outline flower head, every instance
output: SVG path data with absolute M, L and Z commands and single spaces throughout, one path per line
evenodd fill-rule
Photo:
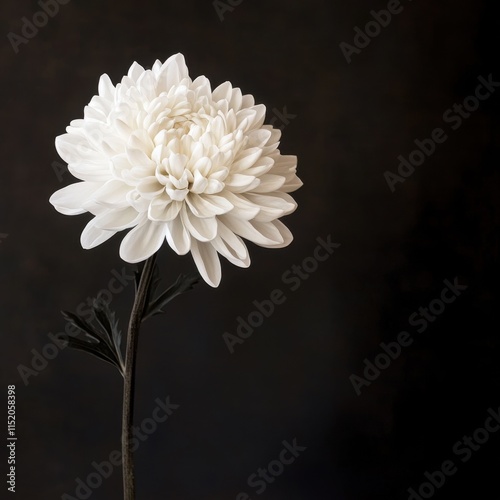
M 264 125 L 265 107 L 227 82 L 212 90 L 209 80 L 203 76 L 191 80 L 182 54 L 176 54 L 163 63 L 159 61 L 148 71 L 135 62 L 120 83 L 114 86 L 106 73 L 99 79 L 98 93 L 84 109 L 84 118 L 72 121 L 66 133 L 56 138 L 56 148 L 72 175 L 81 180 L 54 193 L 49 200 L 58 211 L 66 215 L 75 215 L 89 212 L 95 216 L 82 231 L 81 244 L 86 249 L 95 247 L 122 230 L 131 229 L 121 242 L 120 257 L 130 263 L 141 262 L 155 253 L 165 241 L 179 256 L 191 252 L 198 269 L 207 283 L 216 288 L 221 280 L 220 254 L 237 266 L 248 267 L 251 261 L 243 238 L 263 247 L 278 248 L 290 244 L 292 235 L 279 218 L 293 212 L 297 205 L 289 194 L 303 185 L 296 175 L 296 156 L 282 156 L 278 148 L 281 132 L 269 125 Z

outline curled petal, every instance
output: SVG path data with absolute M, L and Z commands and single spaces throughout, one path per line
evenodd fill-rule
M 173 250 L 179 255 L 185 255 L 190 251 L 192 239 L 189 233 L 178 217 L 166 223 L 167 230 L 166 231 L 166 238 L 168 243 Z
M 217 215 L 221 215 L 230 211 L 234 208 L 234 205 L 225 198 L 221 196 L 211 195 L 210 196 L 204 195 L 191 194 L 185 199 L 194 215 L 203 218 L 208 218 Z
M 193 237 L 203 242 L 207 242 L 214 239 L 217 234 L 217 221 L 216 217 L 202 218 L 197 217 L 189 210 L 184 207 L 181 211 L 181 218 L 183 223 Z
M 231 248 L 220 238 L 215 238 L 211 243 L 216 250 L 220 254 L 228 260 L 232 264 L 242 268 L 249 268 L 251 261 L 248 253 L 244 258 L 240 258 L 236 256 L 232 248 Z
M 274 233 L 278 232 L 280 235 L 280 239 L 284 240 L 280 243 L 270 244 L 261 244 L 259 245 L 265 248 L 283 248 L 289 245 L 293 240 L 293 236 L 290 230 L 279 220 L 275 220 L 267 225 L 266 231 L 271 231 Z M 258 230 L 262 230 L 262 223 L 254 222 L 254 227 Z
M 221 267 L 219 258 L 216 251 L 211 243 L 203 243 L 193 240 L 191 251 L 194 261 L 203 279 L 211 286 L 215 288 L 219 286 L 221 279 Z
M 250 202 L 260 207 L 260 212 L 254 219 L 263 222 L 268 222 L 283 216 L 293 213 L 298 206 L 291 196 L 284 193 L 277 193 L 259 194 L 249 193 L 245 195 Z
M 232 231 L 243 238 L 253 242 L 260 246 L 274 246 L 282 244 L 284 240 L 279 231 L 270 223 L 263 223 L 247 221 L 239 219 L 231 215 L 228 214 L 221 217 L 222 222 Z

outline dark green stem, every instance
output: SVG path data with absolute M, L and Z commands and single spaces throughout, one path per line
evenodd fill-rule
M 135 369 L 140 327 L 146 305 L 147 296 L 153 272 L 156 255 L 155 253 L 145 263 L 137 290 L 129 322 L 127 346 L 126 351 L 124 380 L 123 403 L 122 434 L 123 486 L 124 484 L 124 500 L 135 500 L 135 483 L 134 466 L 132 446 L 132 436 L 134 412 L 135 374 Z

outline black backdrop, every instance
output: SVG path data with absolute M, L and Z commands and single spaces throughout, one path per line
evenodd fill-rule
M 118 254 L 119 236 L 89 252 L 81 249 L 78 237 L 88 217 L 63 217 L 47 203 L 51 193 L 72 181 L 54 150 L 54 140 L 96 92 L 98 77 L 106 71 L 116 83 L 135 59 L 146 67 L 179 51 L 185 55 L 192 76 L 206 74 L 215 86 L 228 79 L 268 107 L 268 119 L 283 127 L 282 153 L 298 155 L 303 188 L 295 194 L 300 208 L 286 221 L 296 237 L 292 245 L 279 251 L 251 247 L 252 266 L 245 271 L 224 263 L 222 285 L 216 290 L 204 285 L 175 301 L 166 314 L 145 325 L 140 342 L 136 405 L 138 425 L 152 415 L 158 396 L 181 406 L 137 450 L 138 499 L 223 499 L 248 498 L 364 500 L 409 498 L 411 487 L 423 498 L 456 498 L 458 493 L 484 499 L 489 488 L 497 489 L 499 438 L 490 418 L 488 431 L 481 431 L 490 412 L 500 407 L 499 325 L 496 317 L 499 213 L 498 195 L 499 97 L 494 93 L 461 122 L 446 111 L 475 93 L 479 77 L 500 79 L 496 62 L 500 27 L 488 3 L 418 0 L 388 3 L 395 13 L 386 27 L 370 24 L 371 43 L 345 57 L 342 51 L 373 17 L 370 12 L 388 8 L 387 1 L 221 1 L 216 6 L 210 1 L 69 1 L 25 44 L 14 38 L 42 7 L 35 1 L 9 0 L 2 3 L 1 45 L 2 137 L 0 248 L 2 307 L 0 364 L 5 402 L 8 383 L 17 385 L 17 499 L 85 498 L 84 489 L 76 496 L 77 477 L 87 483 L 93 462 L 103 463 L 120 444 L 121 380 L 112 368 L 80 352 L 64 349 L 46 364 L 36 353 L 54 354 L 49 335 L 65 329 L 59 309 L 72 309 L 107 286 L 114 272 L 123 272 Z M 238 316 L 245 318 L 276 288 L 287 298 L 231 355 L 221 335 L 236 332 Z M 384 174 L 397 171 L 399 154 L 406 157 L 438 127 L 447 136 L 411 175 L 395 181 L 393 193 Z M 246 482 L 252 474 L 279 458 L 284 442 L 306 447 L 261 494 Z M 318 238 L 328 239 L 341 245 L 293 290 L 282 276 L 295 265 L 311 266 Z M 108 479 L 90 476 L 92 499 L 121 499 L 121 470 L 116 467 Z M 166 282 L 194 267 L 190 257 L 178 257 L 165 247 L 158 258 Z M 134 293 L 129 281 L 112 302 L 124 326 Z M 393 342 L 405 330 L 413 341 L 388 363 L 380 344 Z M 439 301 L 446 279 L 467 287 L 452 304 Z M 443 487 L 421 485 L 449 459 L 454 475 L 433 477 Z M 436 314 L 423 320 L 411 314 L 430 305 Z M 387 368 L 362 374 L 368 361 Z M 3 450 L 1 471 L 5 479 L 7 451 Z M 352 375 L 374 379 L 365 383 Z

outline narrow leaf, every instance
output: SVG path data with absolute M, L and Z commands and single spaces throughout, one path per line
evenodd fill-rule
M 93 311 L 95 319 L 105 334 L 107 339 L 106 342 L 111 350 L 112 350 L 122 366 L 124 366 L 121 348 L 121 339 L 122 337 L 121 332 L 118 327 L 118 321 L 116 320 L 115 313 L 110 310 L 107 303 L 95 300 L 93 304 Z
M 143 317 L 143 321 L 153 316 L 164 312 L 163 308 L 176 297 L 193 289 L 200 279 L 199 275 L 180 275 L 175 283 L 155 299 L 151 301 L 149 301 Z
M 123 376 L 123 371 L 121 365 L 111 351 L 101 348 L 102 344 L 98 344 L 84 341 L 80 339 L 72 337 L 68 337 L 68 346 L 74 349 L 80 350 L 88 353 L 116 367 L 120 372 Z
M 94 301 L 93 318 L 100 328 L 95 328 L 90 322 L 76 314 L 66 311 L 62 311 L 63 317 L 71 324 L 77 328 L 85 335 L 86 339 L 71 337 L 68 340 L 68 345 L 73 348 L 85 351 L 116 366 L 123 376 L 123 362 L 120 350 L 116 348 L 112 332 L 112 323 L 105 312 L 99 310 L 99 305 Z M 109 333 L 107 328 L 109 326 Z
M 100 337 L 99 333 L 95 331 L 91 324 L 84 319 L 73 313 L 66 311 L 61 311 L 62 315 L 68 322 L 82 331 L 91 338 L 98 342 L 100 341 Z

